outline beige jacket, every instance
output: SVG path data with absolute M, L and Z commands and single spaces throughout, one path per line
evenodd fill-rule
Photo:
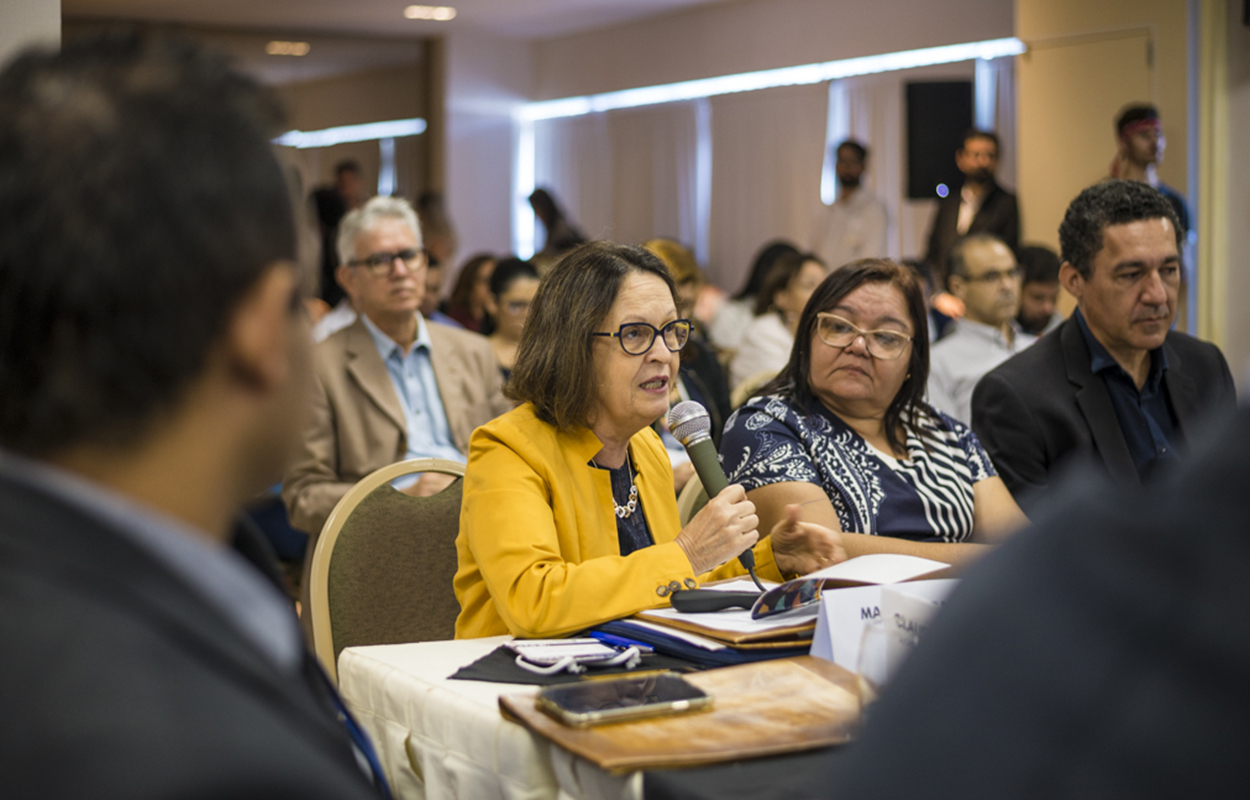
M 406 425 L 401 403 L 377 348 L 361 318 L 314 347 L 313 357 L 315 378 L 311 414 L 305 428 L 301 450 L 284 478 L 282 493 L 293 527 L 312 533 L 314 541 L 337 502 L 356 482 L 379 468 L 403 459 L 407 451 Z M 426 321 L 431 343 L 431 362 L 455 447 L 467 454 L 472 430 L 512 408 L 502 394 L 502 376 L 488 341 L 480 335 Z

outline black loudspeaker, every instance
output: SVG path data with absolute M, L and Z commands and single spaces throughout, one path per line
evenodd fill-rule
M 968 81 L 906 83 L 908 177 L 908 198 L 913 199 L 930 199 L 943 197 L 962 186 L 962 175 L 955 163 L 955 153 L 962 145 L 964 133 L 973 125 L 973 83 Z

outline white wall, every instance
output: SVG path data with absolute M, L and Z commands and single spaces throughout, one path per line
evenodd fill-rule
M 511 252 L 511 206 L 514 141 L 512 110 L 531 96 L 531 45 L 527 42 L 482 36 L 455 34 L 446 41 L 447 100 L 446 105 L 446 202 L 459 239 L 456 267 L 474 253 L 485 250 L 502 255 Z
M 1221 212 L 1227 215 L 1228 247 L 1228 291 L 1223 300 L 1226 305 L 1224 316 L 1225 324 L 1221 344 L 1239 388 L 1239 396 L 1244 400 L 1250 397 L 1250 275 L 1250 171 L 1250 151 L 1246 146 L 1246 131 L 1250 131 L 1250 28 L 1241 23 L 1241 3 L 1229 3 L 1228 120 L 1228 204 Z
M 1013 32 L 1013 0 L 873 0 L 748 0 L 734 4 L 715 4 L 644 21 L 533 43 L 457 33 L 447 39 L 447 192 L 449 209 L 459 234 L 458 262 L 481 249 L 504 253 L 510 248 L 511 185 L 513 164 L 510 108 L 525 99 L 547 99 L 915 48 L 1012 36 Z
M 1013 0 L 752 0 L 738 3 L 709 5 L 651 20 L 540 42 L 535 45 L 535 99 L 547 99 L 917 48 L 1013 36 Z
M 61 15 L 60 0 L 4 0 L 0 5 L 0 68 L 25 47 L 35 44 L 45 44 L 60 45 Z

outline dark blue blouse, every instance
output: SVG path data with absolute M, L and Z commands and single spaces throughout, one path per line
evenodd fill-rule
M 967 426 L 938 411 L 935 418 L 926 414 L 918 423 L 927 435 L 924 440 L 909 432 L 905 444 L 907 459 L 899 459 L 875 449 L 815 398 L 804 409 L 777 395 L 752 398 L 727 421 L 720 450 L 721 462 L 731 483 L 740 483 L 748 490 L 775 483 L 797 481 L 814 483 L 827 493 L 845 531 L 910 539 L 953 542 L 968 541 L 973 531 L 973 484 L 997 473 L 977 437 Z

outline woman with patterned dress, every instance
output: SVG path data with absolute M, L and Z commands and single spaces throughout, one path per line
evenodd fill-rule
M 820 285 L 803 311 L 790 360 L 782 374 L 729 418 L 720 449 L 722 464 L 730 480 L 746 488 L 760 518 L 761 529 L 784 516 L 786 505 L 802 504 L 802 518 L 840 531 L 848 556 L 880 552 L 907 553 L 955 563 L 975 556 L 982 549 L 971 543 L 992 543 L 1027 522 L 975 435 L 968 427 L 931 407 L 923 399 L 928 376 L 927 317 L 920 285 L 913 271 L 887 260 L 867 259 L 842 267 Z

